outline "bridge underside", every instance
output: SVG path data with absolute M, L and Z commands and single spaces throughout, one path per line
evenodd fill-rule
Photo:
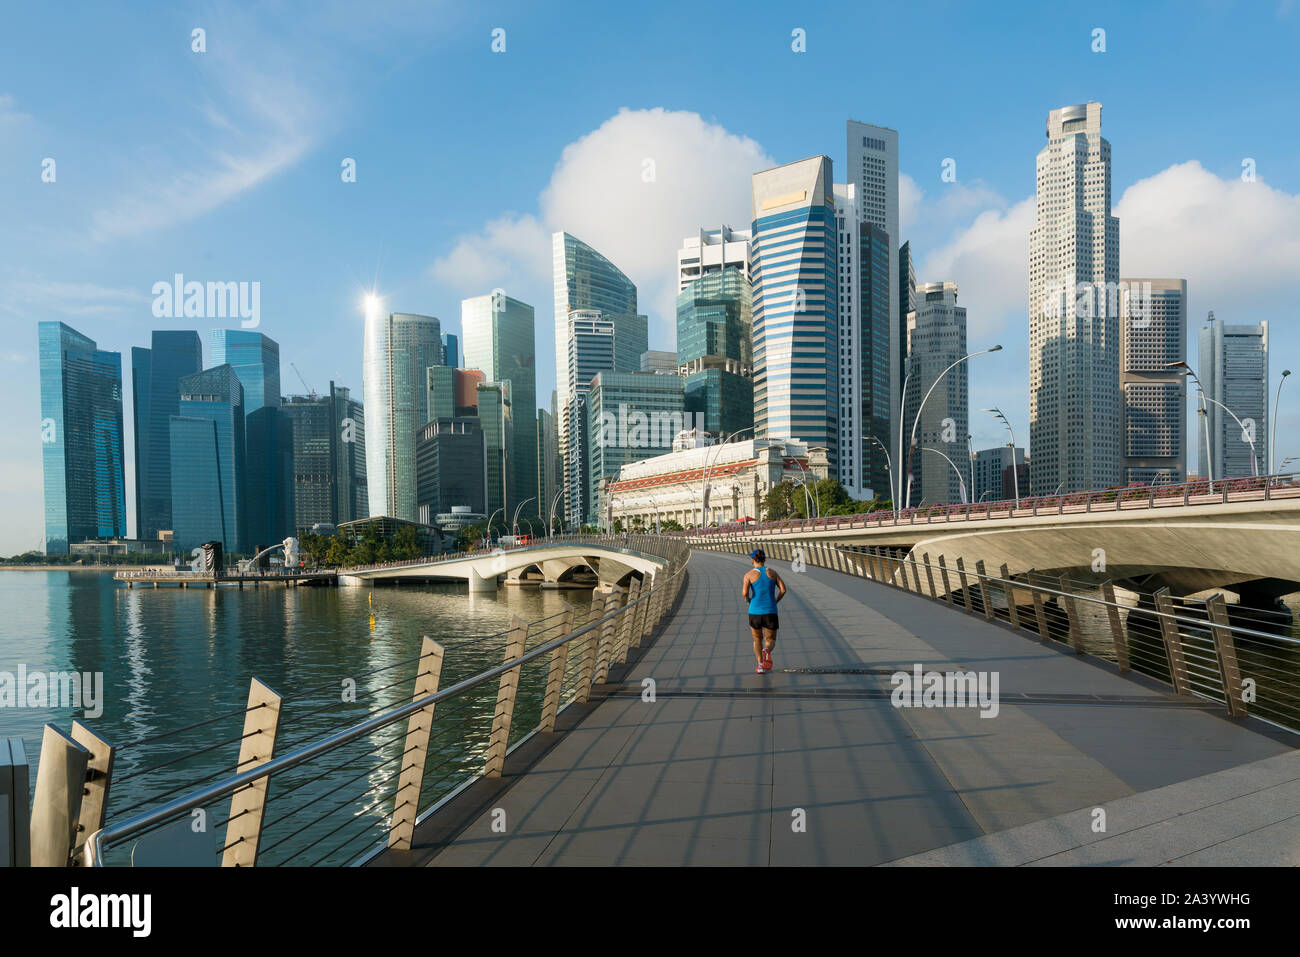
M 597 584 L 627 586 L 631 581 L 653 576 L 662 564 L 661 559 L 626 550 L 589 545 L 545 546 L 490 553 L 478 557 L 368 570 L 348 575 L 340 575 L 340 584 L 357 585 L 367 582 L 400 581 L 462 580 L 467 582 L 471 591 L 494 591 L 500 578 L 515 584 L 533 584 L 556 587 L 593 587 Z

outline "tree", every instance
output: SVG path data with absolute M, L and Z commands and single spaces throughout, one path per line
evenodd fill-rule
M 665 519 L 659 522 L 659 527 L 661 531 L 683 531 L 682 526 L 675 519 Z

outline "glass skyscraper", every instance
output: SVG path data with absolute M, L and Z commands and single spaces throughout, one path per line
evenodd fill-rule
M 292 424 L 294 505 L 295 525 L 298 536 L 310 532 L 316 524 L 335 525 L 368 517 L 368 502 L 366 493 L 365 430 L 363 406 L 350 398 L 350 391 L 331 382 L 329 394 L 287 397 L 280 411 Z
M 462 333 L 465 368 L 482 370 L 490 381 L 510 383 L 513 431 L 506 461 L 507 477 L 507 507 L 512 516 L 516 507 L 525 502 L 521 516 L 538 516 L 544 507 L 538 503 L 537 465 L 535 333 L 534 310 L 532 306 L 498 292 L 462 300 Z
M 454 368 L 460 368 L 460 354 L 459 339 L 455 334 L 443 333 L 441 337 L 443 348 L 443 365 Z
M 1121 378 L 1124 424 L 1124 484 L 1178 483 L 1186 480 L 1187 444 L 1186 415 L 1186 383 L 1181 371 L 1170 365 L 1187 360 L 1186 308 L 1187 304 L 1187 280 L 1162 278 L 1123 278 L 1120 292 Z
M 70 543 L 97 538 L 126 537 L 121 354 L 99 350 L 94 341 L 58 321 L 38 322 L 38 350 L 41 398 L 45 523 L 45 552 L 52 555 L 68 554 Z
M 703 430 L 728 434 L 753 427 L 752 336 L 752 292 L 744 271 L 737 266 L 729 266 L 689 282 L 677 296 L 677 366 L 685 370 L 685 407 L 695 425 L 702 424 Z
M 151 348 L 132 348 L 132 376 L 135 452 L 136 499 L 136 538 L 154 540 L 160 531 L 172 529 L 171 496 L 170 418 L 178 412 L 180 378 L 202 370 L 202 349 L 200 337 L 195 330 L 152 331 Z
M 244 516 L 248 547 L 272 545 L 295 533 L 292 460 L 293 453 L 291 427 L 281 411 L 279 344 L 260 332 L 235 329 L 217 329 L 210 333 L 213 366 L 230 365 L 243 387 L 245 407 L 246 474 L 247 508 Z
M 1208 415 L 1196 417 L 1204 420 L 1210 436 L 1210 454 L 1207 462 L 1204 452 L 1204 437 L 1198 443 L 1202 472 L 1217 479 L 1265 474 L 1269 471 L 1268 450 L 1270 413 L 1268 390 L 1269 342 L 1269 323 L 1265 321 L 1255 324 L 1227 324 L 1211 315 L 1206 325 L 1198 331 L 1198 376 L 1205 393 L 1213 402 L 1203 403 Z
M 363 399 L 367 417 L 366 440 L 367 476 L 370 516 L 417 521 L 415 447 L 417 432 L 428 420 L 427 368 L 442 364 L 443 348 L 439 319 L 433 317 L 399 313 L 385 314 L 373 306 L 366 313 L 363 342 Z
M 826 448 L 833 473 L 838 464 L 838 306 L 836 209 L 832 188 L 832 163 L 828 156 L 820 156 L 753 174 L 753 217 L 750 270 L 753 286 L 755 437 L 782 438 Z
M 968 410 L 968 364 L 960 363 L 944 375 L 944 370 L 967 354 L 967 309 L 957 305 L 958 284 L 950 281 L 924 284 L 916 288 L 916 307 L 909 318 L 909 367 L 908 386 L 905 397 L 904 426 L 903 496 L 907 496 L 907 476 L 911 476 L 910 504 L 953 504 L 962 502 L 963 490 L 969 495 Z M 908 446 L 916 422 L 916 448 Z
M 513 508 L 508 506 L 508 476 L 507 465 L 508 451 L 512 446 L 514 424 L 511 382 L 482 382 L 477 386 L 478 416 L 484 439 L 486 469 L 486 512 L 490 517 L 498 509 L 502 509 L 504 522 L 509 523 L 513 517 Z
M 245 462 L 245 418 L 242 385 L 232 365 L 225 364 L 179 379 L 178 414 L 169 417 L 174 545 L 184 555 L 206 542 L 219 541 L 227 553 L 246 553 L 253 543 L 246 541 Z
M 593 378 L 599 373 L 615 371 L 617 340 L 614 322 L 603 319 L 599 311 L 580 310 L 570 313 L 567 339 L 569 380 L 567 384 L 568 407 L 564 412 L 561 435 L 564 447 L 563 466 L 567 485 L 565 519 L 570 526 L 578 526 L 587 521 L 590 508 L 589 489 L 589 448 L 586 412 L 586 402 Z

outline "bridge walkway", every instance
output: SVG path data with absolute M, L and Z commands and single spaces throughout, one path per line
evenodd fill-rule
M 1225 811 L 1211 827 L 1177 829 L 1173 844 L 1149 851 L 1164 860 L 1198 852 L 1231 856 L 1230 842 L 1260 827 L 1285 825 L 1300 779 L 1295 737 L 1256 722 L 1230 720 L 1215 703 L 1171 695 L 1159 684 L 1057 646 L 1045 646 L 1005 627 L 878 583 L 811 566 L 802 574 L 777 564 L 789 585 L 772 675 L 756 675 L 738 585 L 749 562 L 735 555 L 696 551 L 679 608 L 656 640 L 610 679 L 591 704 L 566 709 L 563 734 L 537 736 L 512 756 L 500 781 L 479 781 L 417 828 L 413 850 L 383 855 L 379 865 L 859 865 L 898 862 L 934 851 L 933 863 L 1026 863 L 1036 821 L 1057 852 L 1086 843 L 1092 807 L 1109 808 L 1110 833 L 1127 830 L 1125 808 L 1142 807 L 1143 827 L 1162 821 L 1161 804 L 1140 803 L 1154 789 L 1185 789 L 1165 802 L 1170 818 L 1186 812 L 1197 796 L 1224 793 L 1202 783 L 1207 775 L 1234 774 L 1238 794 L 1274 789 L 1247 818 Z M 977 708 L 895 708 L 889 675 L 917 664 L 925 670 L 998 672 L 1001 698 L 998 716 L 984 719 Z M 641 698 L 645 678 L 655 680 L 655 701 Z M 1006 831 L 1010 844 L 988 845 Z

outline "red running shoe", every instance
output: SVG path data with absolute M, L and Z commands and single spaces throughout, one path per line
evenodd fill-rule
M 762 652 L 764 670 L 768 672 L 772 671 L 773 665 L 771 650 L 769 649 L 763 649 Z

